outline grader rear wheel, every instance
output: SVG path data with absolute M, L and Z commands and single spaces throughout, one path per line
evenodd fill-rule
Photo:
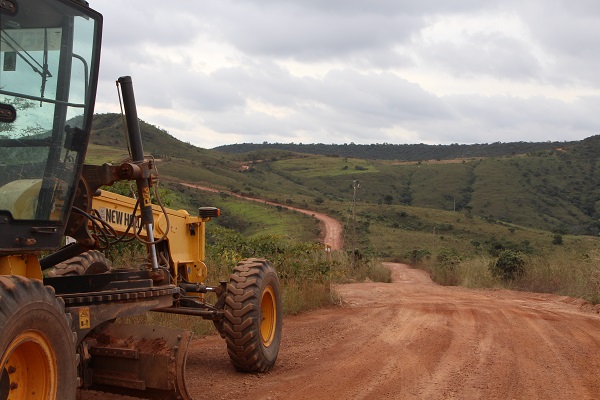
M 64 313 L 64 304 L 55 297 L 52 289 L 43 286 L 42 282 L 17 276 L 0 276 L 0 344 L 0 400 L 13 399 L 74 399 L 76 394 L 77 370 L 75 347 L 75 335 L 71 330 L 71 316 Z
M 61 263 L 60 263 L 49 269 L 48 274 L 49 277 L 97 274 L 111 271 L 110 263 L 103 253 L 97 250 L 90 250 Z
M 223 328 L 231 361 L 236 369 L 247 372 L 265 372 L 272 368 L 277 358 L 281 338 L 282 322 L 282 306 L 279 281 L 275 270 L 267 260 L 261 259 L 250 259 L 239 262 L 230 278 L 224 310 Z

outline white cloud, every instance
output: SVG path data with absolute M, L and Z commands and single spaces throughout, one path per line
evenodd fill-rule
M 600 81 L 595 68 L 600 54 L 600 3 L 588 0 L 546 2 L 541 0 L 496 2 L 479 0 L 400 2 L 392 0 L 326 0 L 182 1 L 174 5 L 154 0 L 129 0 L 125 2 L 98 0 L 91 4 L 105 15 L 105 36 L 97 112 L 116 111 L 118 107 L 114 82 L 118 76 L 132 75 L 141 118 L 165 129 L 177 137 L 203 147 L 239 142 L 410 143 L 479 143 L 501 141 L 557 140 L 581 139 L 597 133 Z

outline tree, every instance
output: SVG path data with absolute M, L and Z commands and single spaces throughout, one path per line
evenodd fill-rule
M 46 130 L 38 124 L 27 126 L 21 126 L 21 132 L 14 132 L 15 128 L 19 126 L 13 123 L 2 123 L 0 126 L 0 135 L 9 138 L 19 138 L 25 136 L 31 136 L 43 134 Z M 3 102 L 14 107 L 17 111 L 17 114 L 21 114 L 26 110 L 36 107 L 36 102 L 26 99 L 17 97 L 10 101 L 3 99 Z

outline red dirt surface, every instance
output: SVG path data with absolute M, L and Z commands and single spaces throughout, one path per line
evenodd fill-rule
M 443 287 L 433 283 L 425 272 L 397 264 L 387 264 L 393 271 L 393 283 L 364 283 L 341 285 L 334 288 L 343 298 L 342 307 L 333 307 L 285 318 L 279 358 L 273 370 L 265 374 L 245 374 L 236 372 L 229 363 L 223 340 L 216 336 L 195 339 L 190 347 L 186 373 L 189 392 L 197 399 L 516 399 L 600 399 L 600 315 L 584 309 L 582 302 L 558 296 L 497 290 L 472 290 L 456 287 Z M 109 397 L 80 397 L 84 400 Z

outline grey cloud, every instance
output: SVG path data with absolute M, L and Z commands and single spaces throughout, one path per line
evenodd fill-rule
M 471 35 L 465 43 L 460 45 L 449 42 L 443 42 L 425 47 L 421 50 L 425 59 L 438 65 L 440 69 L 459 77 L 473 77 L 485 75 L 490 77 L 522 80 L 537 79 L 542 78 L 540 61 L 533 55 L 531 49 L 521 41 L 503 35 L 499 33 L 479 33 Z
M 334 105 L 348 114 L 361 114 L 363 118 L 368 118 L 390 120 L 382 125 L 393 124 L 398 120 L 406 119 L 441 118 L 446 118 L 449 112 L 436 96 L 426 92 L 418 85 L 407 81 L 389 73 L 362 74 L 351 71 L 344 71 L 336 70 L 329 73 L 324 80 L 324 89 L 321 94 L 326 103 Z
M 218 133 L 237 134 L 245 141 L 345 142 L 368 143 L 383 142 L 468 143 L 519 140 L 569 140 L 598 134 L 600 101 L 598 97 L 582 97 L 572 102 L 517 93 L 512 96 L 485 96 L 476 85 L 470 88 L 474 95 L 442 96 L 424 89 L 425 83 L 405 79 L 392 72 L 406 66 L 421 65 L 467 81 L 483 77 L 500 82 L 523 82 L 569 88 L 581 86 L 597 89 L 600 83 L 596 68 L 600 55 L 600 43 L 596 40 L 599 24 L 600 3 L 588 0 L 547 2 L 539 0 L 520 2 L 509 0 L 504 2 L 471 0 L 453 1 L 426 0 L 418 2 L 373 0 L 298 0 L 198 1 L 181 2 L 175 7 L 154 0 L 118 2 L 99 0 L 93 5 L 106 15 L 101 88 L 99 100 L 116 104 L 114 81 L 120 75 L 132 75 L 139 105 L 155 108 L 155 115 L 141 117 L 164 128 L 193 129 L 169 115 L 168 111 L 174 109 L 195 115 L 204 126 Z M 527 26 L 529 37 L 522 40 L 503 32 L 464 34 L 464 44 L 457 45 L 438 37 L 434 45 L 419 41 L 419 33 L 436 17 L 468 16 L 481 11 L 513 13 Z M 238 50 L 237 65 L 206 74 L 185 61 L 200 34 Z M 291 59 L 310 66 L 332 62 L 337 67 L 321 78 L 293 76 L 280 62 Z M 271 115 L 251 109 L 252 101 L 289 110 L 285 115 Z M 179 49 L 183 63 L 149 52 Z M 207 147 L 223 144 L 217 134 L 196 144 Z M 412 137 L 390 132 L 394 127 L 410 132 Z M 542 49 L 542 55 L 532 50 L 531 45 Z
M 294 8 L 310 10 L 320 12 L 326 12 L 340 14 L 383 14 L 387 15 L 394 14 L 425 14 L 455 12 L 461 12 L 471 10 L 475 10 L 497 4 L 497 1 L 491 0 L 459 0 L 449 1 L 431 0 L 409 1 L 387 0 L 371 0 L 369 1 L 361 0 L 252 0 L 246 3 L 253 3 L 261 7 L 270 6 L 283 7 L 288 7 L 293 6 Z
M 280 14 L 278 9 L 265 11 L 257 9 L 253 9 L 246 12 L 232 23 L 226 23 L 222 28 L 226 39 L 245 53 L 313 61 L 344 58 L 357 52 L 382 48 L 389 49 L 395 44 L 407 41 L 411 34 L 423 26 L 422 19 L 404 16 L 326 14 L 312 13 L 289 13 Z
M 596 67 L 600 61 L 600 42 L 597 38 L 600 33 L 600 3 L 596 1 L 583 0 L 569 2 L 565 1 L 552 2 L 540 1 L 525 4 L 520 11 L 520 16 L 527 25 L 534 39 L 551 56 L 551 62 L 546 73 L 549 81 L 558 85 L 592 85 L 596 88 L 600 88 L 600 79 Z
M 103 0 L 91 5 L 100 12 L 105 14 L 103 38 L 104 46 L 134 48 L 144 43 L 153 43 L 166 46 L 175 44 L 180 45 L 190 42 L 195 36 L 197 31 L 201 28 L 203 21 L 200 13 L 189 12 L 189 8 L 181 7 L 169 7 L 167 2 L 154 0 L 138 1 L 122 1 L 118 2 Z
M 590 136 L 595 128 L 600 125 L 600 116 L 587 112 L 598 104 L 600 99 L 595 97 L 581 98 L 573 102 L 568 102 L 542 97 L 527 98 L 527 99 L 508 96 L 497 96 L 464 95 L 460 96 L 445 96 L 444 99 L 455 112 L 456 118 L 443 129 L 453 132 L 454 139 L 450 139 L 449 135 L 444 135 L 441 128 L 433 126 L 420 126 L 422 131 L 439 138 L 446 137 L 446 142 L 481 143 L 499 141 L 523 141 L 572 140 Z
M 340 70 L 331 72 L 322 79 L 310 78 L 297 78 L 281 73 L 279 77 L 282 82 L 275 80 L 265 81 L 260 68 L 254 72 L 261 77 L 239 70 L 228 70 L 218 74 L 221 78 L 225 78 L 241 90 L 243 97 L 259 99 L 269 104 L 288 107 L 295 111 L 290 115 L 281 118 L 264 114 L 243 112 L 239 109 L 228 109 L 224 115 L 217 113 L 203 113 L 205 124 L 213 130 L 227 132 L 242 132 L 249 137 L 278 134 L 282 137 L 293 137 L 297 140 L 306 142 L 310 140 L 323 141 L 323 137 L 346 141 L 384 141 L 388 137 L 382 132 L 397 125 L 402 125 L 409 121 L 438 120 L 449 120 L 452 116 L 452 111 L 438 98 L 416 85 L 389 73 L 369 75 Z M 288 89 L 282 93 L 279 87 Z

